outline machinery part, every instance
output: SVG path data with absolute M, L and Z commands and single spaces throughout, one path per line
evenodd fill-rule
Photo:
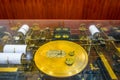
M 0 32 L 3 33 L 6 31 L 6 27 L 2 26 L 0 26 Z
M 46 39 L 45 31 L 44 30 L 40 30 L 40 40 L 45 41 Z
M 5 35 L 4 32 L 6 31 L 6 27 L 2 26 L 0 26 L 0 38 L 1 38 Z
M 2 43 L 6 44 L 4 43 L 10 43 L 12 40 L 12 35 L 8 32 L 4 32 L 4 36 L 1 38 L 2 42 Z
M 25 77 L 22 73 L 21 75 L 21 71 L 20 73 L 17 67 L 0 67 L 0 80 L 25 80 Z
M 17 72 L 18 70 L 18 68 L 16 67 L 0 67 L 0 72 Z
M 120 56 L 118 56 L 115 54 L 113 54 L 112 58 L 114 61 L 113 68 L 116 73 L 120 73 Z
M 91 37 L 93 39 L 94 43 L 100 43 L 100 46 L 105 47 L 106 44 L 106 42 L 105 42 L 105 38 L 108 38 L 108 36 L 104 33 L 104 31 L 100 28 L 99 29 L 97 27 L 100 27 L 101 25 L 98 24 L 98 25 L 95 26 L 95 25 L 92 25 L 89 27 L 89 31 L 90 31 L 91 35 L 93 35 Z M 96 27 L 96 26 L 98 26 Z M 104 36 L 103 36 L 104 35 Z
M 89 30 L 93 38 L 94 38 L 98 37 L 100 32 L 95 25 L 90 25 Z
M 27 45 L 15 45 L 11 44 L 13 45 L 7 44 L 5 46 L 4 44 L 3 52 L 6 53 L 22 53 L 26 54 L 27 52 Z
M 74 62 L 74 59 L 72 58 L 66 58 L 65 63 L 70 66 L 72 66 Z
M 65 77 L 69 77 L 77 74 L 81 72 L 86 66 L 88 62 L 88 56 L 85 50 L 79 45 L 75 43 L 68 41 L 62 40 L 58 40 L 56 41 L 52 41 L 45 44 L 40 47 L 37 51 L 34 56 L 34 60 L 36 67 L 37 65 L 38 70 L 39 70 L 46 74 L 50 76 L 62 78 Z M 61 57 L 47 57 L 46 53 L 50 50 L 61 50 L 65 52 L 66 54 L 65 56 Z M 65 60 L 68 58 L 72 58 L 74 59 L 74 63 L 70 66 L 66 65 Z M 74 51 L 74 56 L 70 56 L 69 53 L 71 52 Z
M 84 80 L 104 80 L 102 77 L 102 75 L 99 70 L 95 71 L 91 71 L 91 70 L 87 72 L 87 78 Z
M 56 34 L 53 36 L 57 39 L 60 39 L 61 37 L 61 35 L 60 34 Z
M 120 58 L 120 48 L 116 46 L 117 45 L 113 42 L 115 41 L 111 41 L 112 45 L 116 51 L 115 54 L 116 56 Z
M 51 39 L 52 35 L 51 37 L 51 32 L 49 27 L 46 27 L 45 29 L 45 33 L 46 39 Z
M 11 33 L 7 32 L 6 31 L 6 27 L 2 26 L 0 26 L 0 42 L 3 44 L 8 43 L 12 40 L 12 36 Z
M 76 54 L 74 52 L 76 51 L 72 51 L 68 53 L 70 56 L 74 56 Z
M 117 76 L 115 74 L 112 69 L 107 60 L 103 54 L 104 53 L 98 53 L 98 54 L 100 58 L 98 59 L 96 60 L 98 61 L 96 61 L 99 67 L 100 68 L 103 75 L 105 79 L 106 80 L 118 80 Z
M 117 40 L 115 41 L 119 41 L 120 43 L 120 27 L 113 27 L 109 30 L 109 34 L 107 35 L 111 36 Z
M 22 60 L 23 53 L 0 53 L 0 64 L 21 64 L 22 63 L 21 58 Z
M 54 31 L 53 39 L 58 40 L 70 40 L 71 33 L 70 32 L 70 28 L 62 27 L 64 28 L 58 27 L 60 28 L 56 28 Z
M 93 66 L 94 65 L 90 63 L 90 68 L 92 71 L 97 70 L 99 70 L 98 66 L 97 68 Z
M 27 31 L 28 33 L 29 27 L 27 24 L 23 24 L 25 25 L 21 25 L 23 26 L 17 31 L 20 32 L 24 35 L 26 35 Z
M 47 57 L 52 58 L 64 57 L 66 54 L 64 51 L 60 50 L 50 50 L 46 53 Z
M 29 32 L 29 26 L 25 24 L 23 25 L 22 26 L 17 32 L 19 32 L 12 38 L 14 38 L 14 42 L 12 43 L 19 44 L 17 43 L 21 44 L 19 43 L 24 44 L 25 44 L 25 38 L 27 35 L 28 30 Z

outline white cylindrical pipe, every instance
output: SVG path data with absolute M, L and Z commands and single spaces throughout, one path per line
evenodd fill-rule
M 18 31 L 19 32 L 23 33 L 25 36 L 26 34 L 29 30 L 29 26 L 25 24 L 23 25 L 22 26 Z
M 7 53 L 8 57 L 9 64 L 21 64 L 22 54 L 24 53 L 10 53 L 12 54 L 8 54 Z
M 0 53 L 0 64 L 8 64 L 8 56 L 6 54 L 2 53 Z
M 23 53 L 0 53 L 0 64 L 21 64 L 21 61 Z
M 97 33 L 101 33 L 100 32 L 95 25 L 90 25 L 89 30 L 92 36 L 93 36 Z
M 27 45 L 19 45 L 15 44 L 17 45 L 12 45 L 6 44 L 5 46 L 4 44 L 3 52 L 6 53 L 22 53 L 26 54 L 27 52 Z

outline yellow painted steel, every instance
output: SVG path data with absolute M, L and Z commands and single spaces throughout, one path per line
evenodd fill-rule
M 18 68 L 16 67 L 0 67 L 0 72 L 17 72 Z
M 115 54 L 120 57 L 120 48 L 118 47 L 116 49 L 118 52 Z
M 115 74 L 112 69 L 107 60 L 103 54 L 104 53 L 99 53 L 99 55 L 103 63 L 109 74 L 111 78 L 111 80 L 118 80 L 117 76 Z
M 85 50 L 79 45 L 73 42 L 63 40 L 59 40 L 57 41 L 52 41 L 45 44 L 38 49 L 34 56 L 34 61 L 38 69 L 44 73 L 50 76 L 54 77 L 58 77 L 62 78 L 63 77 L 67 77 L 75 75 L 81 72 L 86 66 L 88 62 L 88 56 Z M 46 53 L 51 50 L 61 50 L 65 52 L 65 56 L 63 57 L 48 57 Z M 71 58 L 75 61 L 74 62 L 72 65 L 68 65 L 65 63 L 66 59 L 69 59 L 67 58 Z M 72 56 L 69 55 L 70 51 L 71 52 L 74 51 L 74 55 Z
M 117 52 L 115 54 L 120 57 L 120 48 L 116 46 L 114 42 L 112 40 L 111 44 L 112 43 L 114 48 L 115 48 Z

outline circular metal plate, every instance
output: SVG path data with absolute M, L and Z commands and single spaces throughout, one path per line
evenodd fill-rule
M 79 45 L 73 42 L 61 40 L 57 40 L 59 41 L 52 41 L 45 44 L 39 48 L 35 54 L 34 59 L 36 65 L 39 70 L 48 75 L 54 77 L 67 77 L 75 75 L 81 72 L 86 66 L 88 62 L 88 56 L 85 50 Z M 49 57 L 47 53 L 51 50 L 60 50 L 66 53 L 64 55 L 63 54 L 61 58 L 60 56 L 58 57 Z M 74 62 L 72 65 L 67 65 L 65 61 L 67 61 L 65 60 L 69 58 L 73 58 L 71 59 L 75 61 Z M 74 52 L 74 55 L 70 56 L 72 55 L 69 55 L 70 52 Z

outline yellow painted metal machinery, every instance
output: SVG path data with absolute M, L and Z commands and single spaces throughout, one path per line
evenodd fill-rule
M 84 70 L 84 69 L 86 66 L 88 62 L 88 56 L 85 50 L 79 45 L 73 42 L 61 40 L 57 40 L 59 41 L 52 41 L 45 44 L 38 49 L 34 56 L 34 60 L 36 65 L 39 70 L 48 75 L 55 77 L 67 77 L 75 75 L 79 73 Z

